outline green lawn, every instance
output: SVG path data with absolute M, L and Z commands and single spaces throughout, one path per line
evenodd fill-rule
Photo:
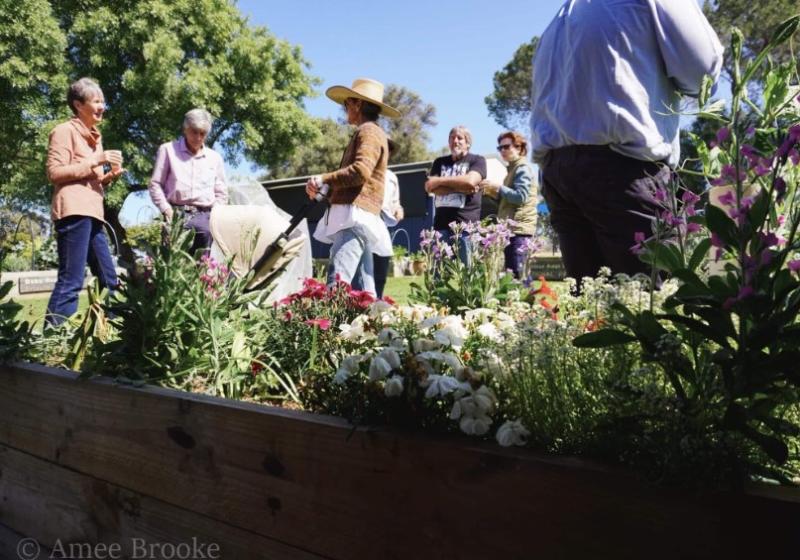
M 49 294 L 44 295 L 28 296 L 13 298 L 19 303 L 24 306 L 21 317 L 23 320 L 34 321 L 40 324 L 46 310 Z M 387 283 L 385 289 L 385 295 L 387 295 L 399 303 L 404 304 L 408 302 L 408 296 L 410 289 L 409 284 L 418 279 L 418 277 L 406 276 L 404 277 L 391 277 L 387 279 Z M 85 310 L 87 306 L 87 298 L 85 292 L 81 292 L 78 311 L 81 312 Z

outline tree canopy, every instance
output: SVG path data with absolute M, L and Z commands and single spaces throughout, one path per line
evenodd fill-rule
M 126 184 L 147 183 L 158 145 L 178 136 L 184 112 L 194 107 L 205 107 L 216 119 L 207 142 L 223 153 L 227 162 L 236 163 L 243 157 L 263 166 L 283 161 L 296 147 L 315 135 L 314 121 L 304 111 L 303 100 L 313 94 L 314 79 L 307 74 L 308 65 L 298 48 L 274 37 L 266 28 L 250 25 L 231 0 L 52 0 L 27 0 L 21 4 L 0 0 L 7 5 L 0 18 L 19 22 L 6 34 L 7 25 L 0 26 L 0 103 L 9 104 L 24 91 L 50 109 L 43 118 L 24 111 L 19 130 L 38 127 L 43 133 L 32 143 L 29 135 L 27 149 L 36 154 L 36 161 L 12 159 L 6 151 L 0 152 L 0 170 L 14 168 L 14 174 L 29 177 L 12 185 L 4 174 L 0 178 L 6 197 L 36 197 L 41 203 L 47 200 L 42 160 L 56 105 L 61 119 L 69 114 L 64 98 L 67 82 L 85 75 L 97 79 L 104 92 L 109 109 L 101 126 L 105 147 L 123 150 L 127 175 L 106 195 L 109 206 L 118 206 L 126 193 Z M 16 33 L 29 41 L 40 62 L 28 82 L 7 86 L 3 79 L 4 52 L 18 51 Z M 22 20 L 20 6 L 33 13 L 27 22 Z M 19 57 L 33 67 L 28 57 Z
M 396 142 L 397 146 L 390 163 L 407 163 L 432 159 L 435 155 L 426 148 L 430 139 L 429 129 L 436 125 L 436 110 L 434 105 L 424 102 L 418 94 L 404 87 L 389 83 L 385 88 L 384 97 L 385 103 L 398 109 L 402 114 L 401 118 L 393 119 L 381 118 L 379 123 L 391 138 Z M 314 120 L 319 132 L 307 142 L 296 147 L 295 151 L 286 159 L 270 168 L 267 179 L 274 179 L 317 174 L 337 169 L 340 164 L 342 155 L 354 130 L 343 122 L 328 118 Z
M 490 116 L 500 125 L 508 129 L 527 131 L 529 126 L 532 79 L 532 61 L 539 43 L 539 37 L 535 36 L 528 42 L 523 44 L 514 52 L 510 61 L 499 71 L 494 74 L 493 82 L 494 90 L 485 100 Z
M 769 42 L 777 25 L 793 15 L 800 13 L 800 9 L 797 0 L 767 0 L 756 2 L 745 0 L 705 0 L 703 9 L 707 17 L 726 47 L 725 58 L 725 70 L 729 77 L 732 71 L 730 44 L 730 32 L 732 27 L 738 27 L 745 38 L 742 46 L 743 60 L 752 60 Z M 792 60 L 792 46 L 790 41 L 777 47 L 770 55 L 775 62 L 781 63 Z

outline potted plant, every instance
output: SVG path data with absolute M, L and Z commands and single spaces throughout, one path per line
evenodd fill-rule
M 409 264 L 408 251 L 404 246 L 396 246 L 393 247 L 393 252 L 390 269 L 390 276 L 404 276 L 408 268 Z
M 419 276 L 423 274 L 426 268 L 426 258 L 423 252 L 416 252 L 409 255 L 410 263 L 410 268 L 412 275 Z

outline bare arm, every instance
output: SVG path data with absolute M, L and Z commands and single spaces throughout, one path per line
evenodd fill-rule
M 479 190 L 479 185 L 482 179 L 481 175 L 475 171 L 471 171 L 462 176 L 442 177 L 430 177 L 426 182 L 425 186 L 426 192 L 436 194 L 448 194 L 452 193 L 473 194 Z

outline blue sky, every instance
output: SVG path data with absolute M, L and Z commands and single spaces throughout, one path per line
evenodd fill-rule
M 430 148 L 437 150 L 447 145 L 447 132 L 454 124 L 464 124 L 472 130 L 474 137 L 473 151 L 485 154 L 494 153 L 497 135 L 503 130 L 488 116 L 484 97 L 492 93 L 492 75 L 504 66 L 518 47 L 543 31 L 564 0 L 505 0 L 501 2 L 470 0 L 383 2 L 308 0 L 300 2 L 240 0 L 237 5 L 253 24 L 265 26 L 276 36 L 300 47 L 311 66 L 308 72 L 322 80 L 317 97 L 308 101 L 306 107 L 311 116 L 338 117 L 342 113 L 335 104 L 324 96 L 324 90 L 333 85 L 349 85 L 355 77 L 367 77 L 404 86 L 418 93 L 424 101 L 435 105 L 439 124 L 432 130 Z M 238 172 L 246 172 L 246 164 Z

